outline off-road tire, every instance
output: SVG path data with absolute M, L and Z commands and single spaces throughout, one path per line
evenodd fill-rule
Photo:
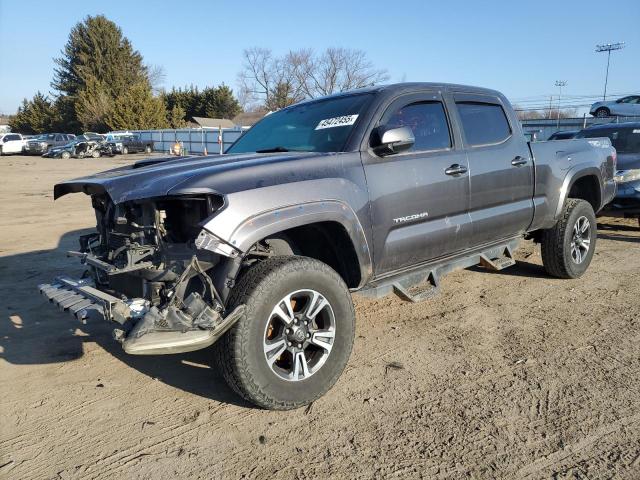
M 599 107 L 595 112 L 595 117 L 600 118 L 605 118 L 611 116 L 609 109 L 605 107 Z
M 298 256 L 279 256 L 269 258 L 251 267 L 240 279 L 231 294 L 229 301 L 229 311 L 241 304 L 245 305 L 245 314 L 215 345 L 214 351 L 218 366 L 230 387 L 243 398 L 265 409 L 288 410 L 309 404 L 327 392 L 335 383 L 345 368 L 353 346 L 355 327 L 355 313 L 350 293 L 342 278 L 326 264 L 311 258 Z M 335 315 L 336 334 L 330 354 L 323 366 L 308 378 L 293 382 L 281 379 L 269 367 L 263 353 L 264 332 L 273 307 L 288 293 L 305 288 L 313 289 L 323 295 L 330 303 Z
M 580 277 L 587 269 L 594 255 L 597 237 L 597 227 L 596 218 L 591 204 L 585 200 L 571 198 L 566 201 L 560 218 L 554 227 L 543 231 L 541 242 L 541 252 L 544 269 L 552 276 L 565 279 L 574 279 Z M 574 262 L 571 256 L 571 246 L 573 235 L 573 229 L 579 218 L 585 216 L 590 224 L 590 242 L 589 249 L 583 261 L 579 264 Z

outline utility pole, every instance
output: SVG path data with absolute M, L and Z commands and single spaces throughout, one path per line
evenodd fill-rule
M 560 104 L 562 92 L 562 87 L 566 86 L 568 82 L 564 81 L 557 80 L 555 83 L 555 86 L 560 88 L 559 89 L 558 103 L 557 112 L 557 128 L 559 128 L 560 112 Z
M 598 53 L 603 52 L 607 52 L 607 63 L 605 81 L 603 99 L 603 101 L 606 101 L 606 95 L 607 89 L 610 60 L 611 51 L 620 50 L 625 47 L 625 42 L 618 42 L 620 43 L 608 44 L 604 44 L 596 45 L 596 52 Z

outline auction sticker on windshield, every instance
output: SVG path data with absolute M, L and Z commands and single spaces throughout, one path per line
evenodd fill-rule
M 316 127 L 315 130 L 353 125 L 358 118 L 358 114 L 353 114 L 355 115 L 350 115 L 335 117 L 327 119 L 321 120 Z

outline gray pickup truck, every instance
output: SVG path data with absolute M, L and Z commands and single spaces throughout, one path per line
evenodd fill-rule
M 186 352 L 211 346 L 228 384 L 243 397 L 264 408 L 288 409 L 307 404 L 324 394 L 339 378 L 353 349 L 355 316 L 351 292 L 376 297 L 392 293 L 414 303 L 433 297 L 445 272 L 477 265 L 497 271 L 514 264 L 513 251 L 524 238 L 540 243 L 544 267 L 551 276 L 575 279 L 584 273 L 593 257 L 597 235 L 595 214 L 615 196 L 616 153 L 608 138 L 527 143 L 509 101 L 499 92 L 466 86 L 422 83 L 408 83 L 357 90 L 303 102 L 270 114 L 240 137 L 223 156 L 152 160 L 55 185 L 54 198 L 75 192 L 90 194 L 97 221 L 97 232 L 80 237 L 80 249 L 71 253 L 87 267 L 82 279 L 62 275 L 39 289 L 48 299 L 84 322 L 96 316 L 115 322 L 114 336 L 128 354 L 160 354 Z

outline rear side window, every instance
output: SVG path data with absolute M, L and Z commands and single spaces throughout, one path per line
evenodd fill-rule
M 486 103 L 470 102 L 457 102 L 457 108 L 460 115 L 462 126 L 467 142 L 470 146 L 475 146 L 499 143 L 507 139 L 511 134 L 511 129 L 504 111 L 500 105 Z
M 407 127 L 411 128 L 415 138 L 415 143 L 409 151 L 422 151 L 446 149 L 451 147 L 451 139 L 446 115 L 443 106 L 441 102 L 420 102 L 406 105 L 392 112 L 390 116 L 384 121 L 386 128 L 392 128 Z

